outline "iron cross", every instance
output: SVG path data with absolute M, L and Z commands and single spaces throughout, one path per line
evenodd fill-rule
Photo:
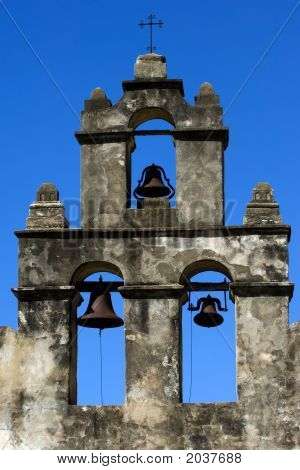
M 153 46 L 153 26 L 157 25 L 157 26 L 161 28 L 163 25 L 163 23 L 160 19 L 158 22 L 152 21 L 155 19 L 155 15 L 150 14 L 150 16 L 148 16 L 148 22 L 144 22 L 142 19 L 139 25 L 142 29 L 145 26 L 149 26 L 150 28 L 150 46 L 146 49 L 151 53 L 156 50 L 156 47 Z

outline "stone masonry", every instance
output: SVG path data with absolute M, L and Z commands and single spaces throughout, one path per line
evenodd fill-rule
M 299 417 L 300 355 L 300 322 L 288 326 L 288 306 L 293 293 L 293 284 L 288 281 L 288 247 L 291 227 L 283 224 L 270 185 L 262 182 L 255 187 L 252 201 L 247 206 L 244 224 L 237 226 L 224 226 L 224 152 L 228 143 L 228 130 L 223 124 L 219 98 L 210 84 L 203 84 L 193 106 L 185 101 L 182 80 L 167 78 L 165 58 L 154 54 L 138 57 L 135 69 L 135 79 L 123 82 L 124 95 L 113 106 L 102 89 L 96 88 L 85 104 L 82 114 L 82 127 L 75 135 L 81 147 L 81 228 L 69 229 L 56 187 L 49 183 L 40 186 L 35 203 L 31 204 L 26 229 L 15 232 L 19 242 L 19 285 L 13 291 L 18 300 L 18 331 L 5 327 L 0 328 L 0 447 L 5 449 L 300 449 Z M 206 270 L 218 271 L 230 277 L 230 298 L 235 304 L 237 336 L 237 367 L 238 401 L 234 403 L 187 404 L 181 402 L 181 308 L 186 299 L 185 287 L 190 277 Z M 80 406 L 76 405 L 77 335 L 76 314 L 81 297 L 75 286 L 89 275 L 99 271 L 111 272 L 122 277 L 125 285 L 119 289 L 125 300 L 126 374 L 126 402 L 124 406 Z M 176 208 L 163 203 L 143 203 L 137 210 L 130 207 L 131 181 L 131 155 L 134 151 L 136 128 L 149 119 L 164 119 L 174 126 L 169 132 L 176 149 Z

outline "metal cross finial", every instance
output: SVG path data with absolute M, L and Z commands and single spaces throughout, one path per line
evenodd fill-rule
M 142 29 L 145 26 L 149 26 L 150 28 L 150 46 L 146 49 L 151 53 L 156 50 L 156 47 L 153 46 L 153 26 L 156 25 L 161 28 L 163 26 L 163 22 L 160 20 L 156 22 L 152 20 L 156 19 L 155 18 L 155 15 L 150 14 L 150 16 L 148 16 L 148 22 L 144 22 L 142 19 L 139 25 Z

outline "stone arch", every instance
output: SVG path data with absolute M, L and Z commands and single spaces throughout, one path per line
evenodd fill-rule
M 77 282 L 83 281 L 84 279 L 92 274 L 99 272 L 107 272 L 118 276 L 124 279 L 123 275 L 120 268 L 116 265 L 110 262 L 104 261 L 91 261 L 82 264 L 76 269 L 72 276 L 71 281 L 71 285 L 75 285 L 76 281 Z
M 130 117 L 128 124 L 128 128 L 134 129 L 146 122 L 152 120 L 157 119 L 161 119 L 166 121 L 175 127 L 175 121 L 171 113 L 167 110 L 161 107 L 144 107 L 139 109 L 133 113 Z
M 224 333 L 217 333 L 218 329 L 212 328 L 204 328 L 194 324 L 194 315 L 199 314 L 200 310 L 189 312 L 188 307 L 188 295 L 180 305 L 181 331 L 180 339 L 181 349 L 181 394 L 183 403 L 190 402 L 201 403 L 227 401 L 237 401 L 236 354 L 236 321 L 235 306 L 230 306 L 231 302 L 227 302 L 228 313 L 219 312 L 225 320 L 218 328 L 225 328 L 227 338 L 224 342 Z M 232 266 L 215 259 L 198 259 L 187 265 L 184 269 L 179 279 L 181 285 L 187 286 L 191 278 L 199 274 L 204 274 L 204 279 L 195 279 L 195 282 L 220 282 L 210 274 L 220 273 L 227 277 L 232 283 L 237 276 Z M 223 293 L 206 291 L 192 292 L 191 302 L 195 306 L 199 297 L 207 297 L 208 293 L 213 297 L 219 298 L 224 308 Z M 214 367 L 207 369 L 208 361 L 192 361 L 193 354 L 197 357 L 211 357 Z M 203 388 L 198 378 L 204 375 L 207 379 Z M 223 359 L 215 361 L 215 351 L 219 351 L 217 355 Z M 224 378 L 224 370 L 229 371 L 228 380 Z M 223 386 L 226 380 L 227 388 Z M 209 275 L 207 281 L 205 274 Z
M 140 134 L 135 135 L 134 140 L 134 145 L 127 150 L 127 185 L 130 196 L 128 203 L 128 207 L 135 208 L 137 203 L 134 196 L 134 190 L 138 183 L 145 167 L 154 163 L 160 165 L 166 170 L 166 166 L 170 164 L 172 176 L 171 178 L 173 187 L 176 188 L 176 177 L 177 155 L 176 141 L 170 133 L 175 126 L 175 122 L 171 113 L 164 108 L 158 106 L 156 107 L 144 107 L 134 112 L 129 119 L 128 128 L 133 129 L 139 128 Z M 152 156 L 144 161 L 144 153 L 147 148 L 153 148 Z M 143 132 L 144 129 L 140 130 L 139 127 L 152 121 L 150 132 L 146 130 L 144 135 Z M 152 129 L 162 131 L 151 133 Z M 170 177 L 170 171 L 167 171 L 167 176 Z M 171 203 L 175 204 L 175 197 Z M 166 154 L 169 158 L 165 159 Z
M 125 401 L 125 394 L 116 398 L 116 393 L 108 394 L 104 387 L 103 396 L 101 387 L 101 395 L 98 395 L 96 386 L 99 380 L 99 337 L 98 328 L 84 328 L 85 334 L 79 334 L 77 329 L 83 326 L 78 325 L 76 319 L 85 313 L 90 301 L 90 292 L 84 290 L 80 293 L 81 299 L 81 304 L 74 305 L 72 313 L 71 330 L 71 355 L 72 369 L 73 399 L 70 403 L 82 406 L 87 405 L 115 404 L 122 405 Z M 117 380 L 118 388 L 125 391 L 125 375 L 126 365 L 124 335 L 124 328 L 104 329 L 105 333 L 100 343 L 104 352 L 103 361 L 103 365 L 110 359 L 111 363 L 116 375 L 113 380 Z M 84 262 L 76 268 L 71 279 L 71 284 L 75 286 L 82 281 L 95 282 L 99 279 L 99 274 L 103 275 L 103 280 L 109 282 L 122 281 L 123 274 L 119 266 L 111 262 L 101 260 Z M 124 302 L 122 296 L 115 290 L 110 293 L 112 303 L 112 307 L 117 316 L 123 317 L 124 309 Z M 101 372 L 104 384 L 108 382 L 110 376 L 107 372 L 107 368 L 101 366 Z M 116 279 L 112 276 L 106 277 L 105 273 L 117 276 L 122 279 Z M 96 370 L 97 380 L 95 378 L 95 374 L 88 373 Z M 121 400 L 121 402 L 117 401 L 107 402 L 107 400 Z M 80 284 L 76 287 L 80 291 Z M 88 362 L 89 368 L 85 367 Z
M 212 271 L 219 272 L 228 277 L 232 281 L 234 280 L 235 276 L 232 271 L 233 271 L 232 267 L 227 264 L 224 264 L 216 260 L 212 259 L 204 259 L 198 260 L 193 262 L 186 266 L 181 275 L 178 283 L 185 285 L 189 280 L 193 276 L 200 273 L 207 271 Z

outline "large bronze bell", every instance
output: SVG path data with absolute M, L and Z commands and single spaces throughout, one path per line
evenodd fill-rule
M 216 303 L 219 311 L 227 311 L 227 308 L 222 308 L 220 300 L 217 298 L 213 298 L 209 295 L 206 297 L 200 298 L 197 303 L 196 307 L 191 306 L 190 310 L 194 311 L 199 309 L 202 303 L 201 311 L 193 318 L 195 323 L 200 326 L 209 328 L 218 326 L 222 324 L 224 320 L 222 316 L 216 311 Z
M 101 330 L 107 328 L 112 328 L 122 326 L 124 323 L 122 319 L 116 315 L 113 309 L 110 293 L 105 291 L 102 284 L 101 279 L 96 287 L 91 293 L 89 303 L 85 314 L 78 318 L 77 321 L 78 325 L 85 327 L 93 328 L 97 328 Z
M 146 167 L 143 171 L 141 179 L 138 182 L 138 186 L 134 191 L 134 195 L 137 199 L 142 198 L 154 198 L 167 197 L 171 199 L 175 193 L 175 191 L 169 180 L 166 176 L 165 172 L 163 168 L 154 164 L 150 166 Z M 167 184 L 166 186 L 163 181 L 163 176 Z

